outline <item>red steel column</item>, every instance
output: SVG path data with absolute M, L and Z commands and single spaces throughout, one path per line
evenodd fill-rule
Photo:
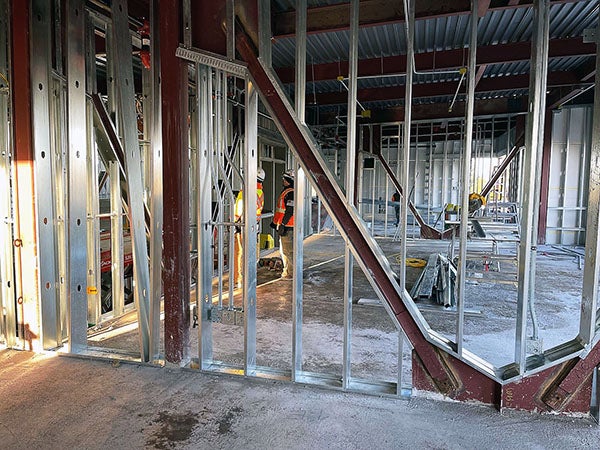
M 187 63 L 175 56 L 176 49 L 183 40 L 182 19 L 182 6 L 180 0 L 161 0 L 159 4 L 162 113 L 163 171 L 163 249 L 163 268 L 165 328 L 165 358 L 168 363 L 183 365 L 187 364 L 190 358 L 189 341 L 190 316 L 189 305 L 190 276 L 189 179 L 187 112 Z
M 11 80 L 15 167 L 13 188 L 14 192 L 15 268 L 15 274 L 17 305 L 17 315 L 19 323 L 18 336 L 23 339 L 24 348 L 31 350 L 39 350 L 40 325 L 39 320 L 40 314 L 38 288 L 38 275 L 34 177 L 31 108 L 30 49 L 29 1 L 13 0 L 11 4 L 11 58 L 12 75 Z
M 538 244 L 544 244 L 546 241 L 547 215 L 548 203 L 551 149 L 552 145 L 552 133 L 553 113 L 549 108 L 545 113 L 544 137 L 542 161 L 539 212 L 538 231 L 538 235 L 537 240 Z

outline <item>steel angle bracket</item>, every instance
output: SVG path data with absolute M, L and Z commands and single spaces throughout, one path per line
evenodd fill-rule
M 244 62 L 227 59 L 220 55 L 207 51 L 194 48 L 193 47 L 189 48 L 183 46 L 179 46 L 176 51 L 176 56 L 182 59 L 196 63 L 212 67 L 237 76 L 241 78 L 245 78 L 247 71 L 247 66 Z
M 589 414 L 591 398 L 593 389 L 592 384 L 593 372 L 600 362 L 600 340 L 587 354 L 583 353 L 573 358 L 566 358 L 557 365 L 553 365 L 545 368 L 541 367 L 539 371 L 529 374 L 522 378 L 514 380 L 510 380 L 502 385 L 500 410 L 511 409 L 517 409 L 533 411 L 546 411 L 556 413 L 579 414 Z M 578 338 L 562 346 L 566 348 L 570 345 L 579 345 Z M 516 375 L 519 370 L 515 370 Z
M 592 391 L 592 378 L 594 370 L 600 363 L 600 342 L 597 342 L 590 353 L 583 358 L 575 358 L 563 364 L 563 368 L 556 379 L 546 391 L 541 395 L 541 399 L 551 410 L 561 412 L 572 412 L 589 413 L 589 408 Z

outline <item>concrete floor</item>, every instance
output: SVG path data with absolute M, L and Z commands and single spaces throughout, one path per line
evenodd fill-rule
M 348 393 L 276 381 L 200 373 L 196 370 L 160 368 L 140 364 L 42 355 L 6 350 L 0 352 L 0 448 L 245 448 L 428 448 L 443 449 L 466 448 L 600 448 L 600 428 L 589 419 L 512 412 L 501 415 L 491 407 L 436 401 L 415 395 L 410 400 Z M 304 273 L 303 370 L 337 376 L 341 375 L 343 324 L 343 242 L 339 236 L 314 236 L 307 239 L 304 251 Z M 545 349 L 577 334 L 582 271 L 574 258 L 546 249 L 539 254 L 536 299 L 540 329 Z M 467 308 L 482 312 L 466 316 L 465 337 L 467 348 L 499 365 L 512 356 L 517 293 L 513 287 L 502 288 L 483 281 L 468 285 Z M 257 310 L 257 364 L 286 371 L 291 360 L 291 282 L 278 280 L 278 272 L 262 267 L 258 269 Z M 397 333 L 383 306 L 373 303 L 353 306 L 352 376 L 387 381 L 398 380 Z M 89 344 L 120 355 L 139 352 L 134 312 L 91 330 Z M 243 327 L 215 323 L 212 327 L 215 359 L 234 366 L 243 360 Z M 424 317 L 432 328 L 452 338 L 456 316 L 441 310 L 423 310 Z M 429 253 L 447 251 L 448 242 L 409 241 L 409 257 L 427 258 Z M 359 268 L 354 269 L 354 298 L 375 299 L 375 294 Z M 398 268 L 397 254 L 400 244 L 389 239 L 380 241 L 394 268 Z M 402 373 L 410 380 L 410 352 L 404 345 Z M 422 270 L 409 267 L 406 280 L 409 288 Z M 197 333 L 192 329 L 192 357 L 197 354 Z M 510 273 L 510 266 L 503 266 L 503 273 Z
M 303 370 L 338 377 L 342 374 L 344 273 L 343 244 L 342 237 L 324 234 L 307 237 L 304 246 L 303 320 Z M 491 280 L 483 278 L 466 285 L 466 311 L 464 334 L 465 348 L 498 367 L 508 364 L 514 359 L 517 294 L 516 286 L 495 284 Z M 539 250 L 536 290 L 536 306 L 540 343 L 547 349 L 572 339 L 579 331 L 579 314 L 583 270 L 579 270 L 576 258 L 549 247 Z M 352 315 L 352 376 L 364 379 L 391 382 L 398 380 L 398 333 L 386 310 L 377 301 L 377 296 L 359 267 L 355 265 L 353 281 L 353 299 L 372 299 L 371 303 L 354 305 Z M 257 294 L 257 365 L 284 371 L 291 369 L 292 335 L 292 282 L 278 279 L 280 271 L 259 267 Z M 130 314 L 127 320 L 108 321 L 90 335 L 89 345 L 139 355 L 138 329 L 125 328 L 119 333 L 119 326 L 135 320 L 135 314 Z M 213 359 L 232 366 L 240 365 L 244 360 L 243 326 L 213 323 Z M 422 300 L 417 302 L 429 327 L 454 341 L 456 331 L 456 314 L 438 305 Z M 426 259 L 432 253 L 447 253 L 449 241 L 409 240 L 407 256 Z M 516 276 L 516 264 L 501 262 L 501 272 L 483 270 L 483 264 L 475 258 L 469 261 L 471 271 L 488 278 Z M 389 239 L 377 239 L 395 271 L 400 269 L 397 257 L 401 243 Z M 490 254 L 491 241 L 470 241 L 470 253 Z M 405 379 L 410 381 L 410 347 L 404 344 L 402 369 Z M 423 269 L 407 267 L 407 286 L 409 290 Z M 191 330 L 191 356 L 197 357 L 198 339 L 196 330 Z M 515 255 L 515 244 L 500 244 L 500 251 L 508 255 Z M 242 306 L 240 291 L 235 294 L 235 306 Z
M 204 449 L 213 448 L 258 449 L 559 449 L 600 448 L 600 428 L 590 420 L 516 412 L 501 414 L 489 407 L 437 401 L 421 398 L 406 400 L 351 394 L 278 382 L 199 373 L 187 370 L 162 368 L 140 365 L 3 350 L 0 355 L 0 448 L 7 449 L 173 449 Z

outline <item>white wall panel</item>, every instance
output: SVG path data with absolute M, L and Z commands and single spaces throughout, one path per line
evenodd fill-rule
M 549 182 L 547 228 L 547 244 L 582 245 L 585 239 L 585 210 L 587 203 L 586 197 L 588 173 L 591 130 L 591 107 L 576 107 L 563 109 L 553 114 L 553 122 Z

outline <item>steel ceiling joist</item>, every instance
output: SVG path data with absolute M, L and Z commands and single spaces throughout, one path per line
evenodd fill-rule
M 518 42 L 500 43 L 493 45 L 478 46 L 477 59 L 477 65 L 493 65 L 529 61 L 531 57 L 531 42 Z M 454 49 L 414 54 L 416 70 L 423 71 L 458 69 L 463 66 L 469 51 L 464 49 Z M 358 77 L 371 77 L 395 75 L 404 75 L 406 71 L 406 55 L 399 55 L 395 56 L 384 56 L 380 58 L 360 59 L 358 65 Z M 568 58 L 586 56 L 593 56 L 595 52 L 595 44 L 585 43 L 582 37 L 570 37 L 561 39 L 552 39 L 549 44 L 549 58 Z M 315 81 L 334 80 L 339 76 L 346 76 L 348 72 L 348 60 L 331 62 L 311 65 L 307 67 L 307 81 Z M 276 72 L 283 83 L 293 83 L 295 67 L 278 67 Z
M 477 83 L 476 93 L 488 93 L 510 90 L 527 89 L 529 85 L 529 74 L 486 78 Z M 413 98 L 429 98 L 453 95 L 457 91 L 458 82 L 442 82 L 440 83 L 424 83 L 413 85 Z M 396 100 L 404 99 L 405 86 L 358 89 L 358 100 L 362 102 L 369 101 Z M 548 87 L 572 86 L 576 85 L 581 88 L 589 87 L 591 82 L 583 83 L 574 73 L 561 71 L 549 73 L 547 83 Z M 308 99 L 315 100 L 317 105 L 324 105 L 341 104 L 346 102 L 346 94 L 342 92 L 326 92 L 328 93 L 308 94 Z M 459 93 L 464 94 L 464 90 Z
M 339 4 L 313 7 L 308 9 L 308 33 L 323 33 L 349 29 L 349 4 L 344 2 Z M 360 27 L 405 22 L 403 11 L 402 0 L 396 0 L 392 2 L 385 0 L 362 0 L 360 8 Z M 440 0 L 417 1 L 415 12 L 415 20 L 426 20 L 441 17 L 461 15 L 465 16 L 470 14 L 470 0 L 455 0 L 451 2 Z M 275 39 L 294 35 L 295 11 L 291 10 L 275 13 L 273 22 L 275 26 L 273 32 Z M 530 8 L 533 4 L 533 0 L 522 1 L 516 4 L 507 0 L 482 1 L 479 11 L 480 16 L 487 11 L 495 11 L 518 8 Z M 550 4 L 574 3 L 581 0 L 552 0 Z

